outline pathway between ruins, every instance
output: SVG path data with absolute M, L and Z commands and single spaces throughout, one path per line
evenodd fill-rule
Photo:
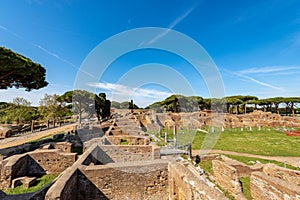
M 300 157 L 293 157 L 275 156 L 264 156 L 251 154 L 245 153 L 236 152 L 221 150 L 212 150 L 208 153 L 223 154 L 232 155 L 248 157 L 264 159 L 268 160 L 272 160 L 280 162 L 285 162 L 286 160 L 286 163 L 296 167 L 298 167 L 298 163 L 300 159 Z M 192 154 L 195 155 L 199 154 L 200 150 L 194 150 L 193 149 Z
M 15 137 L 11 137 L 0 140 L 0 149 L 2 149 L 19 145 L 26 143 L 31 141 L 38 140 L 45 137 L 57 134 L 57 133 L 66 132 L 73 130 L 74 130 L 74 128 L 75 124 L 67 124 L 69 125 L 64 125 L 60 127 L 48 129 L 48 130 L 41 131 Z

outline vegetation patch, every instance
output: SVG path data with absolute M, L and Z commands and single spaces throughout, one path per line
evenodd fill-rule
M 11 195 L 16 194 L 31 193 L 36 192 L 42 188 L 48 185 L 54 181 L 54 179 L 59 175 L 55 174 L 47 174 L 39 178 L 37 178 L 37 185 L 28 188 L 28 189 L 23 187 L 22 185 L 14 188 L 10 188 L 6 190 L 5 191 L 6 194 Z
M 125 139 L 121 139 L 120 144 L 123 145 L 129 145 L 129 142 Z
M 212 165 L 212 160 L 204 160 L 206 161 L 201 161 L 198 165 L 207 173 L 211 174 L 211 175 L 213 174 Z
M 250 188 L 250 177 L 241 177 L 240 180 L 242 187 L 242 191 L 245 196 L 248 200 L 252 200 L 253 199 L 251 195 Z

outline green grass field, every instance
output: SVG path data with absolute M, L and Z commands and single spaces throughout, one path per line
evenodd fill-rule
M 247 153 L 256 155 L 275 156 L 300 156 L 300 137 L 294 136 L 286 136 L 284 131 L 281 131 L 270 128 L 262 128 L 262 130 L 258 130 L 254 128 L 252 131 L 244 129 L 242 132 L 240 128 L 231 128 L 226 130 L 220 134 L 214 133 L 206 133 L 198 131 L 185 129 L 178 131 L 177 136 L 177 140 L 180 145 L 185 144 L 188 142 L 192 142 L 192 147 L 194 150 L 201 149 L 206 149 L 213 145 L 213 149 L 232 151 L 236 152 Z M 172 131 L 168 131 L 168 138 L 172 140 L 173 136 Z M 161 137 L 164 138 L 164 132 Z M 214 141 L 216 143 L 214 146 Z
M 239 129 L 227 129 L 221 133 L 214 148 L 215 149 L 247 153 L 258 155 L 275 156 L 300 156 L 300 150 L 299 152 L 300 142 L 300 137 L 296 137 L 286 136 L 284 132 L 273 129 L 251 130 L 253 131 L 246 130 L 242 131 Z M 202 132 L 197 132 L 193 141 L 193 149 L 200 149 L 206 135 L 209 135 Z M 214 134 L 213 132 L 208 134 Z

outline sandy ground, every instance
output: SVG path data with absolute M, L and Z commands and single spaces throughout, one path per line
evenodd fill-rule
M 286 160 L 286 163 L 296 167 L 300 166 L 299 165 L 299 163 L 300 157 L 292 157 L 274 156 L 266 156 L 256 155 L 244 153 L 235 152 L 220 150 L 212 150 L 208 153 L 223 154 L 225 154 L 232 155 L 248 157 L 259 158 L 264 159 L 277 161 L 281 162 L 285 162 Z M 192 154 L 195 155 L 199 154 L 201 152 L 198 150 L 193 150 Z
M 41 131 L 32 133 L 30 133 L 16 137 L 5 138 L 5 139 L 0 140 L 0 149 L 2 149 L 6 148 L 23 144 L 30 141 L 37 140 L 44 137 L 54 135 L 61 132 L 67 132 L 73 130 L 74 130 L 74 128 L 75 124 L 67 124 L 69 125 L 64 125 L 60 127 L 48 129 L 48 130 Z

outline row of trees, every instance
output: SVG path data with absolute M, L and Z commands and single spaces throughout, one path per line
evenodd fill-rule
M 0 123 L 27 123 L 33 120 L 52 121 L 59 121 L 64 118 L 73 115 L 77 116 L 79 124 L 82 122 L 83 116 L 89 119 L 92 117 L 97 117 L 99 121 L 105 119 L 109 118 L 111 114 L 110 112 L 112 104 L 115 108 L 128 109 L 134 109 L 139 108 L 132 102 L 124 102 L 120 103 L 116 102 L 111 103 L 111 101 L 106 98 L 106 93 L 101 93 L 98 95 L 92 93 L 84 90 L 76 90 L 72 91 L 68 91 L 60 96 L 55 94 L 53 95 L 46 94 L 40 101 L 38 107 L 31 106 L 30 102 L 23 98 L 15 98 L 12 103 L 0 102 Z
M 148 106 L 147 109 L 153 109 L 158 112 L 169 111 L 174 112 L 178 112 L 182 111 L 185 112 L 189 112 L 201 110 L 214 110 L 220 112 L 225 112 L 229 113 L 240 114 L 244 113 L 251 112 L 256 109 L 260 109 L 264 111 L 274 112 L 275 113 L 289 115 L 294 115 L 295 111 L 298 107 L 296 105 L 300 103 L 300 97 L 276 97 L 272 98 L 260 99 L 254 96 L 244 96 L 240 95 L 236 96 L 229 96 L 221 99 L 213 98 L 204 98 L 197 96 L 191 96 L 187 97 L 182 95 L 172 95 L 160 102 L 156 102 Z

